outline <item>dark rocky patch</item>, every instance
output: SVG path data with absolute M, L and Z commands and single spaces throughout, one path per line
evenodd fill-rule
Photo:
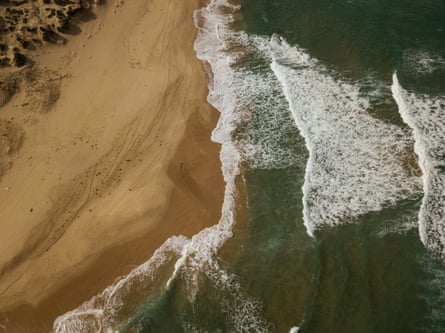
M 32 57 L 29 53 L 47 43 L 54 44 L 64 44 L 67 39 L 63 36 L 68 34 L 75 35 L 81 32 L 80 27 L 76 24 L 93 19 L 96 17 L 91 11 L 92 5 L 98 5 L 103 1 L 92 0 L 0 0 L 0 67 L 22 67 L 29 63 Z

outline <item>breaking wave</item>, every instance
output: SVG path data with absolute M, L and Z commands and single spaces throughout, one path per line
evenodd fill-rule
M 419 213 L 419 231 L 421 239 L 425 246 L 441 257 L 445 257 L 445 151 L 445 99 L 441 96 L 431 96 L 424 94 L 418 94 L 405 90 L 400 84 L 396 73 L 393 73 L 392 95 L 398 106 L 401 117 L 412 130 L 415 142 L 414 148 L 419 160 L 419 164 L 422 171 L 424 197 Z

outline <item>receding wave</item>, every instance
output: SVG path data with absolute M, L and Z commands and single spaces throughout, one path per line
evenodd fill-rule
M 399 108 L 399 112 L 402 118 L 411 129 L 415 140 L 414 150 L 418 156 L 423 175 L 423 185 L 424 195 L 419 214 L 419 230 L 421 239 L 425 246 L 445 259 L 445 136 L 445 100 L 443 96 L 431 96 L 424 94 L 418 94 L 405 90 L 400 84 L 396 73 L 394 73 L 392 88 L 393 96 Z

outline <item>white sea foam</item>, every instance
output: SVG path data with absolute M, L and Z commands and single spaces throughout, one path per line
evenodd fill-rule
M 419 164 L 422 170 L 424 195 L 419 214 L 419 231 L 422 242 L 437 254 L 445 258 L 445 100 L 443 96 L 431 96 L 409 92 L 400 85 L 396 73 L 394 73 L 392 88 L 393 96 L 398 106 L 401 117 L 412 130 L 415 141 L 414 148 L 419 160 Z
M 260 70 L 237 69 L 233 84 L 236 90 L 238 103 L 238 112 L 243 114 L 237 117 L 242 120 L 248 118 L 240 126 L 235 140 L 241 152 L 243 160 L 253 169 L 280 169 L 298 165 L 303 170 L 306 162 L 306 158 L 304 141 L 299 134 L 295 124 L 289 112 L 288 105 L 279 83 L 268 67 Z
M 377 211 L 387 205 L 408 197 L 419 190 L 419 180 L 402 162 L 408 158 L 409 147 L 413 144 L 408 134 L 400 128 L 372 117 L 368 114 L 369 100 L 360 95 L 358 86 L 333 78 L 325 67 L 298 47 L 292 47 L 279 38 L 275 37 L 263 48 L 271 52 L 273 58 L 271 66 L 282 85 L 296 123 L 306 141 L 310 156 L 307 164 L 304 188 L 304 219 L 309 234 L 322 225 L 337 225 L 370 211 Z

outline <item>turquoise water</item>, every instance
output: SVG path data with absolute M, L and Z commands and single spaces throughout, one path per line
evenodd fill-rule
M 209 83 L 209 100 L 222 114 L 211 139 L 222 144 L 222 167 L 227 186 L 222 218 L 219 224 L 188 239 L 181 237 L 172 238 L 146 263 L 89 303 L 58 320 L 55 326 L 57 332 L 104 331 L 110 328 L 119 332 L 402 332 L 445 332 L 445 42 L 445 1 L 372 0 L 243 0 L 237 3 L 224 0 L 211 0 L 207 7 L 196 13 L 195 20 L 199 32 L 195 48 L 198 56 L 213 71 L 213 81 Z

